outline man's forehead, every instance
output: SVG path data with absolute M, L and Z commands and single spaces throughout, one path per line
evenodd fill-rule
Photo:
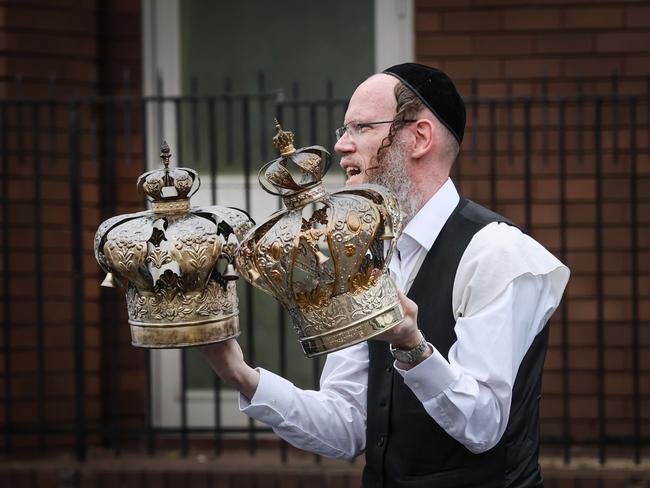
M 379 115 L 392 117 L 395 113 L 396 105 L 394 90 L 398 80 L 391 76 L 383 74 L 377 74 L 372 76 L 359 85 L 350 99 L 346 116 L 346 121 L 361 120 L 371 116 L 379 116 Z

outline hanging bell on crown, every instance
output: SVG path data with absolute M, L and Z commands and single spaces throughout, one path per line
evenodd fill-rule
M 120 285 L 126 292 L 128 315 L 133 345 L 148 348 L 174 348 L 206 344 L 223 341 L 239 335 L 238 304 L 234 280 L 238 277 L 234 264 L 236 249 L 246 232 L 255 224 L 244 211 L 220 206 L 192 207 L 189 198 L 198 191 L 200 184 L 198 173 L 190 168 L 169 168 L 171 154 L 166 142 L 161 148 L 162 168 L 144 173 L 137 181 L 137 189 L 151 201 L 151 210 L 112 217 L 102 223 L 96 233 L 94 243 L 95 256 L 100 266 L 108 274 L 102 286 Z
M 316 145 L 295 150 L 293 133 L 283 130 L 276 120 L 276 134 L 273 141 L 281 156 L 261 167 L 258 177 L 261 186 L 267 192 L 281 197 L 286 208 L 254 228 L 241 243 L 236 255 L 238 268 L 243 277 L 257 287 L 275 297 L 289 313 L 305 356 L 314 357 L 357 344 L 383 332 L 398 324 L 404 318 L 396 288 L 388 275 L 387 265 L 395 248 L 396 238 L 402 229 L 398 203 L 394 194 L 382 186 L 369 184 L 352 186 L 330 193 L 323 188 L 322 179 L 331 164 L 330 154 L 322 147 Z

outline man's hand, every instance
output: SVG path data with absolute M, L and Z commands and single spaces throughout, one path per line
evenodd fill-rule
M 388 342 L 398 349 L 408 350 L 416 347 L 420 342 L 422 336 L 417 324 L 418 307 L 416 303 L 405 296 L 399 289 L 398 293 L 405 316 L 402 322 L 385 332 L 377 336 L 376 339 Z M 431 348 L 429 346 L 419 359 L 417 363 L 409 365 L 399 362 L 400 367 L 404 369 L 409 369 L 428 357 L 432 354 Z
M 210 365 L 216 374 L 222 378 L 222 380 L 239 391 L 250 400 L 253 396 L 259 383 L 260 375 L 258 371 L 250 367 L 244 360 L 242 351 L 238 343 L 235 339 L 231 339 L 224 342 L 201 346 L 198 348 Z

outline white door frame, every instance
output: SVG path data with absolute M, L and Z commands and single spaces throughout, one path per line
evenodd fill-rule
M 375 71 L 380 72 L 393 65 L 405 62 L 411 62 L 415 60 L 414 0 L 374 0 L 375 12 L 374 20 L 375 64 Z
M 143 96 L 172 96 L 181 94 L 180 25 L 180 11 L 179 0 L 142 0 L 142 47 L 143 59 L 142 64 Z M 152 424 L 157 427 L 178 427 L 181 423 L 180 392 L 181 379 L 180 370 L 180 351 L 173 349 L 167 350 L 152 350 L 150 355 L 152 408 Z M 172 104 L 162 107 L 155 102 L 147 112 L 147 154 L 151 155 L 145 163 L 148 170 L 159 166 L 158 156 L 162 139 L 168 141 L 174 158 L 174 150 L 177 146 L 176 135 L 176 122 Z M 160 123 L 162 110 L 164 113 L 164 124 Z M 159 80 L 164 80 L 161 88 Z

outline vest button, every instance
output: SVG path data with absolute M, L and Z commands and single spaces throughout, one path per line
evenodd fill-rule
M 390 365 L 386 367 L 386 371 L 387 373 L 391 373 L 393 370 L 393 369 L 392 365 Z
M 386 437 L 387 436 L 381 435 L 377 443 L 379 447 L 383 447 L 385 443 Z
M 380 401 L 379 406 L 381 407 L 385 407 L 387 406 L 387 402 L 385 400 L 381 400 L 383 401 Z

